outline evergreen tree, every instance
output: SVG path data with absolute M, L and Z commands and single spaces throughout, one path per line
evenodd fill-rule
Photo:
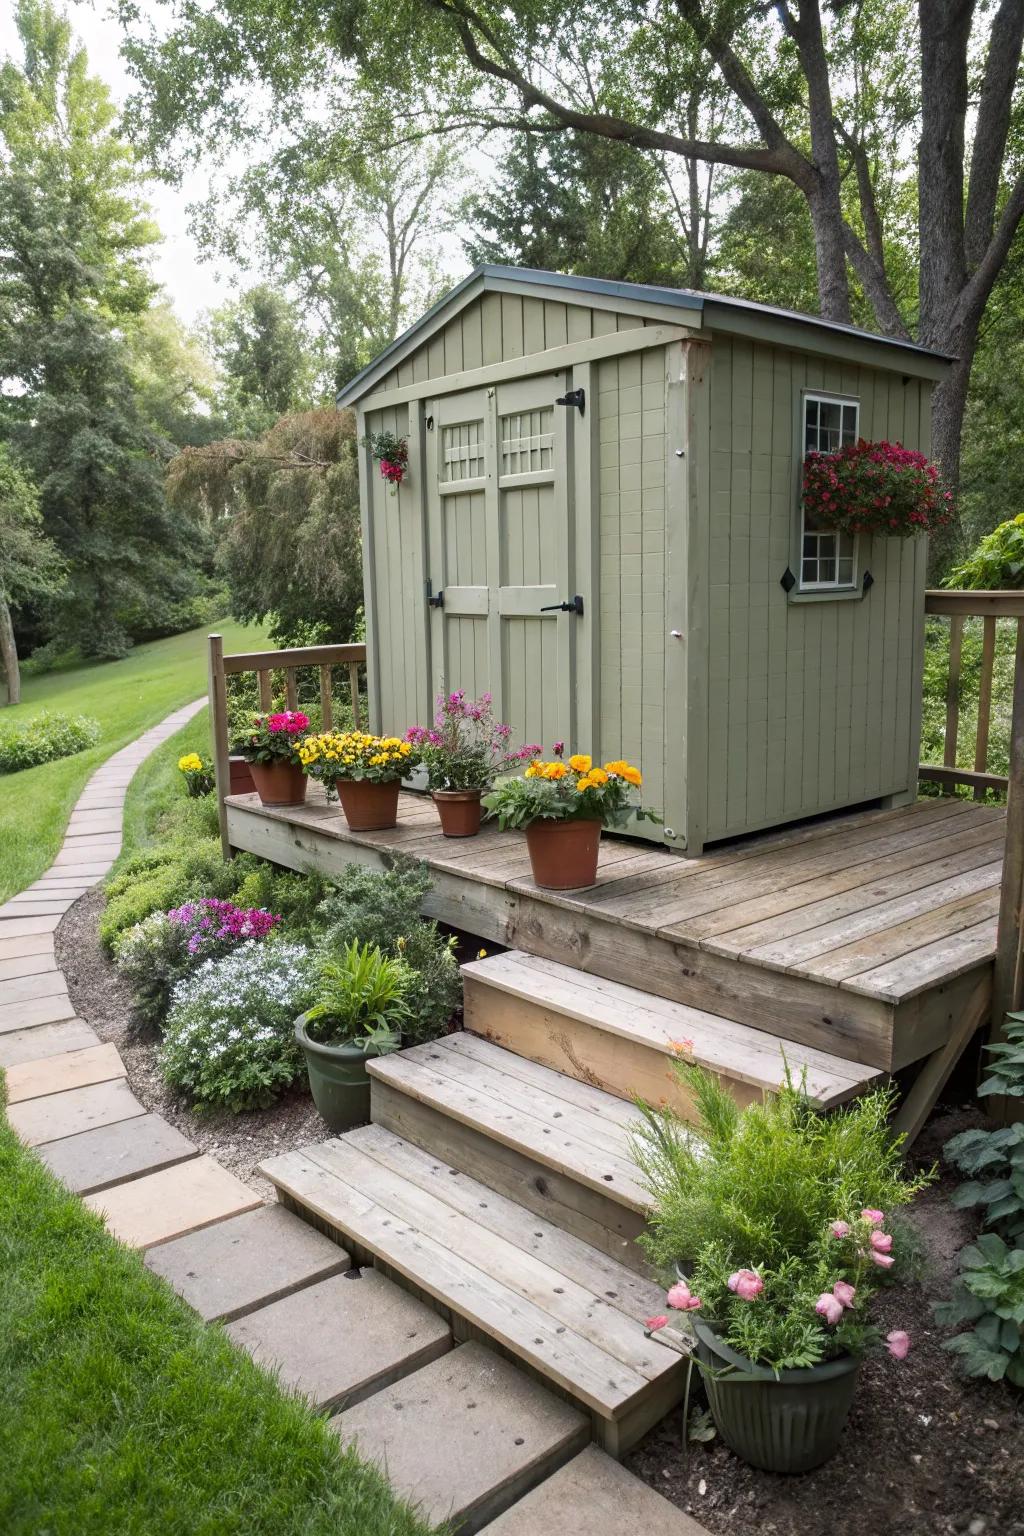
M 294 307 L 285 295 L 263 283 L 244 292 L 239 299 L 220 308 L 210 318 L 210 347 L 223 373 L 220 407 L 229 430 L 239 436 L 254 437 L 269 429 L 278 419 L 291 411 L 308 409 L 317 394 L 315 360 Z

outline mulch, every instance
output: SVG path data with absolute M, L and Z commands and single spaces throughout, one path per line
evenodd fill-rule
M 643 1439 L 624 1464 L 716 1536 L 988 1536 L 1024 1536 L 1024 1395 L 1005 1385 L 965 1380 L 941 1344 L 948 1333 L 932 1321 L 931 1302 L 947 1295 L 956 1270 L 956 1254 L 976 1231 L 974 1216 L 951 1207 L 948 1197 L 957 1180 L 940 1165 L 941 1177 L 916 1203 L 911 1216 L 926 1258 L 922 1283 L 890 1286 L 881 1296 L 877 1317 L 883 1331 L 904 1328 L 913 1340 L 909 1357 L 898 1363 L 883 1352 L 865 1360 L 851 1417 L 837 1455 L 820 1470 L 787 1479 L 746 1466 L 717 1440 L 691 1445 L 685 1460 L 681 1448 L 681 1411 L 674 1412 Z M 161 1080 L 155 1065 L 156 1036 L 141 1034 L 131 1025 L 131 999 L 96 937 L 103 896 L 95 891 L 80 899 L 64 917 L 56 935 L 57 954 L 79 1015 L 120 1051 L 136 1096 L 268 1199 L 274 1191 L 256 1170 L 261 1159 L 323 1138 L 324 1128 L 307 1092 L 295 1088 L 270 1109 L 240 1114 L 198 1114 Z M 936 1111 L 915 1146 L 915 1161 L 928 1165 L 939 1159 L 943 1143 L 958 1131 L 983 1120 L 976 1108 L 947 1106 Z

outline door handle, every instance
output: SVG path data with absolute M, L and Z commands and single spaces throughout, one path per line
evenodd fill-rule
M 571 599 L 555 604 L 542 607 L 540 612 L 556 611 L 573 613 L 582 617 L 584 613 L 584 598 L 577 593 Z
M 444 605 L 444 596 L 443 589 L 434 594 L 432 588 L 432 582 L 428 579 L 425 584 L 425 593 L 428 606 L 438 609 L 443 609 Z

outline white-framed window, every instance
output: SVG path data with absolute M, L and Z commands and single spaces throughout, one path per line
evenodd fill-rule
M 800 545 L 800 590 L 814 590 L 851 587 L 855 584 L 856 554 L 855 540 L 852 535 L 838 532 L 806 512 L 801 504 Z M 802 456 L 812 452 L 829 453 L 857 441 L 859 434 L 859 402 L 856 398 L 806 393 L 802 396 Z

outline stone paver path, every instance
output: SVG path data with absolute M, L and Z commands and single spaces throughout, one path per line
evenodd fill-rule
M 0 1067 L 6 1071 L 10 1122 L 24 1142 L 127 1243 L 145 1251 L 145 1262 L 207 1320 L 222 1322 L 234 1341 L 325 1414 L 340 1437 L 383 1466 L 394 1488 L 435 1520 L 451 1517 L 462 1536 L 487 1528 L 514 1536 L 616 1532 L 616 1536 L 705 1536 L 700 1527 L 591 1446 L 589 1418 L 479 1342 L 458 1343 L 442 1315 L 377 1270 L 359 1266 L 339 1244 L 279 1204 L 265 1206 L 252 1190 L 134 1097 L 118 1052 L 76 1016 L 54 950 L 54 933 L 67 908 L 107 873 L 120 851 L 122 810 L 130 778 L 145 757 L 203 707 L 199 701 L 176 713 L 106 762 L 90 780 L 71 817 L 62 849 L 45 876 L 0 908 Z

